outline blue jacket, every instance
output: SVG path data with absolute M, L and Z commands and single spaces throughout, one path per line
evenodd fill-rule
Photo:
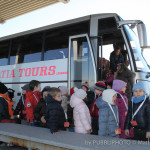
M 99 109 L 99 128 L 98 135 L 101 136 L 117 137 L 119 137 L 119 136 L 115 134 L 115 129 L 119 129 L 119 127 L 118 127 L 114 116 L 112 111 L 109 106 L 108 103 L 102 100 L 102 97 L 99 97 L 96 102 L 96 104 Z M 111 105 L 116 115 L 118 113 L 118 109 L 116 105 Z

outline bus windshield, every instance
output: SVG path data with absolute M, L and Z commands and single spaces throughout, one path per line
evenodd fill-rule
M 135 63 L 134 62 L 135 66 L 135 71 L 140 72 L 150 72 L 149 68 L 147 64 L 142 55 L 142 53 L 139 43 L 138 39 L 135 33 L 130 29 L 128 25 L 124 25 L 124 28 L 128 37 L 129 42 L 132 52 L 131 52 L 133 55 L 133 60 Z

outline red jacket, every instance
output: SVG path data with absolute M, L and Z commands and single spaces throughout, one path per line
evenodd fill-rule
M 90 108 L 90 114 L 93 118 L 94 117 L 98 118 L 98 112 L 99 110 L 95 104 L 95 103 L 98 98 L 99 97 L 103 95 L 101 94 L 102 95 L 97 95 Z
M 40 101 L 41 97 L 41 92 L 33 91 L 35 92 L 31 91 L 27 91 L 26 94 L 25 104 L 25 108 L 26 110 L 25 111 L 27 119 L 27 122 L 33 122 L 34 117 L 33 112 L 34 109 L 38 102 Z

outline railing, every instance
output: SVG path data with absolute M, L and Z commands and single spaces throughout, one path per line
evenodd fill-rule
M 150 146 L 149 142 L 138 141 L 130 140 L 126 140 L 114 138 L 100 137 L 100 136 L 85 134 L 81 134 L 65 131 L 60 131 L 60 134 L 56 135 L 51 134 L 49 129 L 44 128 L 34 127 L 24 125 L 5 123 L 0 123 L 0 141 L 13 144 L 16 145 L 29 148 L 35 150 L 65 150 L 69 149 L 78 150 L 110 150 L 125 150 L 129 149 L 136 150 L 149 150 Z

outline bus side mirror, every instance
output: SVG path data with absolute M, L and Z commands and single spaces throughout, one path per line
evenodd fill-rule
M 141 48 L 145 48 L 148 47 L 147 42 L 147 34 L 145 25 L 142 21 L 141 23 L 137 24 L 137 30 L 139 39 L 140 45 Z

